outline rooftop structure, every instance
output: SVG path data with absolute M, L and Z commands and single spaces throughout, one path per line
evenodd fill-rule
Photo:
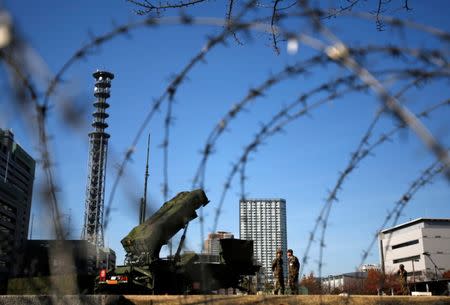
M 381 271 L 381 268 L 379 264 L 363 264 L 359 267 L 359 271 L 362 272 L 369 272 L 367 271 L 371 270 Z

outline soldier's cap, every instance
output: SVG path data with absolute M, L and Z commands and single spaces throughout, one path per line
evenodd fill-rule
M 289 253 L 293 254 L 293 250 L 292 249 L 288 249 L 287 252 L 288 253 Z
M 282 253 L 284 252 L 280 249 L 277 249 L 276 253 Z

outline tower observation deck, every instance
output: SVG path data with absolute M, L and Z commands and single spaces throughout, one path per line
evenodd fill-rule
M 93 121 L 92 126 L 95 129 L 89 133 L 89 152 L 88 175 L 86 190 L 86 195 L 84 225 L 82 235 L 82 239 L 87 240 L 99 247 L 104 247 L 103 216 L 105 185 L 105 177 L 107 157 L 108 141 L 110 135 L 104 131 L 108 126 L 106 119 L 110 116 L 105 112 L 109 105 L 106 101 L 110 96 L 111 80 L 115 77 L 112 73 L 104 71 L 97 71 L 92 75 L 96 80 L 94 90 L 94 95 L 96 99 L 94 103 L 95 110 L 93 113 Z

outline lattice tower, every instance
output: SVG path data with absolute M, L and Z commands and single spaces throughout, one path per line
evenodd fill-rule
M 86 191 L 85 214 L 82 238 L 91 242 L 99 247 L 104 247 L 103 216 L 105 185 L 105 177 L 107 157 L 108 140 L 110 135 L 104 131 L 108 126 L 106 119 L 110 116 L 105 112 L 109 105 L 105 100 L 110 97 L 111 80 L 115 77 L 112 73 L 104 71 L 97 71 L 92 75 L 96 80 L 94 90 L 94 95 L 96 99 L 94 103 L 95 111 L 93 114 L 93 121 L 92 125 L 95 129 L 89 135 L 89 152 L 88 175 Z

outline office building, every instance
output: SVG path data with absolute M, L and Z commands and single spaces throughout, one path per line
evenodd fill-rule
M 215 255 L 219 256 L 222 250 L 220 244 L 220 240 L 223 239 L 234 239 L 234 235 L 229 232 L 218 231 L 217 233 L 212 233 L 208 234 L 208 238 L 205 240 L 204 247 L 204 254 Z
M 408 281 L 411 282 L 436 280 L 442 278 L 442 273 L 450 269 L 450 219 L 441 219 L 419 218 L 382 231 L 379 233 L 379 245 L 382 270 L 388 273 L 397 271 L 400 264 L 403 264 L 408 273 Z
M 254 240 L 254 257 L 262 267 L 257 282 L 258 290 L 262 289 L 267 284 L 273 284 L 273 276 L 271 267 L 272 262 L 276 255 L 276 251 L 279 247 L 283 251 L 284 271 L 285 278 L 287 275 L 287 261 L 286 257 L 287 247 L 286 207 L 286 201 L 283 199 L 245 199 L 240 201 L 240 238 L 246 240 Z
M 35 162 L 31 156 L 19 145 L 15 142 L 13 133 L 9 130 L 4 130 L 0 129 L 0 242 L 0 286 L 0 290 L 4 291 L 8 275 L 12 268 L 12 264 L 17 258 L 18 253 L 22 253 L 19 249 L 23 248 L 24 244 L 27 239 L 33 186 L 35 169 Z

